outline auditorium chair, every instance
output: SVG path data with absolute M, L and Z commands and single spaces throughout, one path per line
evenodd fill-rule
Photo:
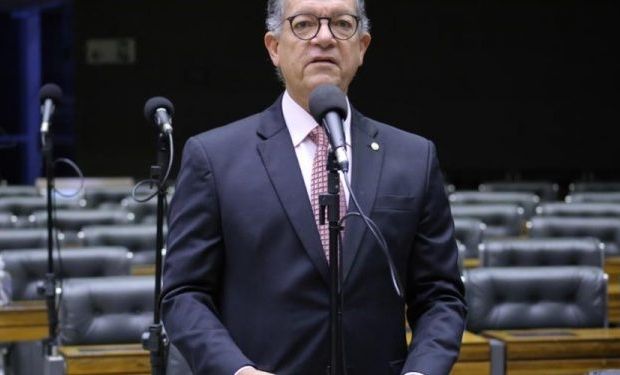
M 456 239 L 465 246 L 465 258 L 478 258 L 478 246 L 482 243 L 486 225 L 479 220 L 475 219 L 454 218 L 454 222 Z
M 479 185 L 479 191 L 484 192 L 517 192 L 532 193 L 537 195 L 541 201 L 553 201 L 558 200 L 559 184 L 546 181 L 489 181 L 491 182 L 486 182 Z
M 124 275 L 129 275 L 132 255 L 125 247 L 90 247 L 88 248 L 75 248 L 61 250 L 59 262 L 58 252 L 54 251 L 54 264 L 57 277 L 64 279 L 80 277 L 102 277 Z M 14 249 L 0 252 L 6 269 L 12 276 L 13 300 L 25 300 L 42 299 L 37 290 L 37 286 L 42 282 L 47 271 L 48 261 L 48 249 Z
M 620 255 L 620 218 L 569 217 L 551 217 L 539 216 L 534 218 L 528 223 L 529 233 L 531 238 L 556 238 L 569 237 L 573 238 L 582 237 L 592 237 L 597 238 L 605 244 L 605 255 Z
M 477 219 L 483 222 L 487 226 L 484 232 L 485 238 L 511 237 L 521 235 L 523 232 L 525 224 L 523 208 L 513 204 L 455 204 L 450 207 L 454 218 L 466 218 Z
M 42 210 L 46 210 L 47 206 L 47 198 L 42 196 L 35 197 L 10 197 L 0 198 L 0 211 L 5 212 L 9 212 L 18 216 L 27 216 L 36 211 Z M 54 206 L 57 209 L 78 209 L 83 207 L 86 203 L 79 199 L 55 199 Z
M 109 278 L 119 275 L 130 275 L 131 252 L 124 248 L 99 247 L 101 248 L 66 249 L 61 252 L 61 262 L 55 252 L 55 271 L 58 276 L 63 279 L 61 296 L 63 300 L 67 282 L 73 278 L 86 277 L 98 278 L 105 283 Z M 47 249 L 19 249 L 0 253 L 12 278 L 13 300 L 22 300 L 43 299 L 37 290 L 41 284 L 47 271 Z M 10 352 L 10 363 L 14 374 L 42 374 L 42 342 L 22 342 L 12 345 Z M 116 293 L 120 293 L 125 289 L 120 288 Z
M 620 203 L 590 202 L 584 202 L 580 203 L 551 203 L 541 204 L 536 210 L 537 215 L 546 216 L 579 217 L 620 217 Z
M 548 266 L 589 266 L 603 268 L 604 262 L 603 246 L 599 240 L 592 238 L 573 238 L 567 238 L 563 239 L 523 239 L 489 240 L 480 245 L 480 263 L 482 267 L 525 267 Z
M 61 233 L 64 240 L 67 245 L 74 245 L 79 243 L 77 236 L 78 232 L 83 228 L 87 226 L 102 225 L 126 225 L 134 223 L 135 214 L 126 211 L 115 209 L 83 209 L 81 210 L 57 210 L 54 214 L 54 225 Z M 31 226 L 38 227 L 46 227 L 47 223 L 47 211 L 38 211 L 29 216 L 29 222 Z
M 101 278 L 81 278 L 67 279 L 63 284 L 63 292 L 60 307 L 59 321 L 60 325 L 60 341 L 62 345 L 79 345 L 140 343 L 142 334 L 147 330 L 153 319 L 154 297 L 155 282 L 153 276 L 116 276 Z
M 147 202 L 141 203 L 136 201 L 132 198 L 125 198 L 121 203 L 121 207 L 125 210 L 131 212 L 135 215 L 135 220 L 140 223 L 143 222 L 146 218 L 154 216 L 157 214 L 157 200 L 158 199 L 154 198 Z
M 14 228 L 17 224 L 17 216 L 14 215 L 9 213 L 0 212 L 0 229 Z
M 0 185 L 0 198 L 7 197 L 32 197 L 41 196 L 40 192 L 35 186 L 29 185 Z
M 567 196 L 564 200 L 568 203 L 586 202 L 613 203 L 620 203 L 620 192 L 583 192 L 581 193 L 573 193 Z
M 569 185 L 569 190 L 572 194 L 572 192 L 620 192 L 620 181 L 599 181 L 597 182 L 591 181 L 587 182 L 574 182 Z
M 511 192 L 491 192 L 469 191 L 461 191 L 450 195 L 449 198 L 451 204 L 515 204 L 523 207 L 525 217 L 529 218 L 535 213 L 535 209 L 541 199 L 536 195 L 531 193 Z
M 127 248 L 134 253 L 133 263 L 138 265 L 151 264 L 155 264 L 156 229 L 156 225 L 112 225 L 108 226 L 85 226 L 78 234 L 78 238 L 82 246 L 122 246 Z
M 590 328 L 607 326 L 607 279 L 603 270 L 597 267 L 522 267 L 500 268 L 480 268 L 468 270 L 464 276 L 468 309 L 467 329 L 476 333 L 486 330 L 526 329 L 531 328 Z
M 109 203 L 119 205 L 123 199 L 130 197 L 134 186 L 94 186 L 92 187 L 85 188 L 83 196 L 86 201 L 87 206 L 93 208 L 98 207 L 104 203 Z
M 0 231 L 0 251 L 11 249 L 34 248 L 41 248 L 47 246 L 47 229 L 9 229 Z

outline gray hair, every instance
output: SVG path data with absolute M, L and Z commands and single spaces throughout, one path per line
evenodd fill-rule
M 267 10 L 266 25 L 267 30 L 279 34 L 283 20 L 284 14 L 284 0 L 268 0 Z M 369 32 L 370 28 L 370 22 L 366 14 L 365 5 L 365 0 L 356 0 L 357 6 L 357 15 L 360 19 L 359 32 Z

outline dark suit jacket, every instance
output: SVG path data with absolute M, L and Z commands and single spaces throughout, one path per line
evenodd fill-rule
M 178 347 L 196 374 L 233 375 L 242 365 L 251 364 L 262 370 L 279 374 L 324 375 L 329 358 L 329 297 L 328 268 L 291 138 L 283 118 L 280 100 L 264 112 L 189 139 L 185 147 L 175 194 L 170 208 L 168 246 L 164 267 L 163 320 L 172 343 Z M 466 309 L 463 298 L 463 288 L 457 267 L 457 252 L 453 231 L 453 224 L 434 147 L 428 140 L 369 119 L 354 111 L 352 117 L 352 185 L 362 208 L 378 225 L 385 237 L 405 288 L 406 300 L 401 300 L 393 290 L 387 261 L 374 239 L 358 218 L 347 220 L 343 250 L 344 286 L 344 344 L 348 374 L 397 374 L 416 370 L 427 375 L 447 374 L 458 354 Z M 414 343 L 407 349 L 405 338 L 405 302 L 408 308 L 406 316 L 413 329 Z M 378 152 L 371 148 L 372 141 L 380 145 Z

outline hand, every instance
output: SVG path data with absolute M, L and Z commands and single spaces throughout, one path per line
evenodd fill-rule
M 276 375 L 274 374 L 258 370 L 254 368 L 249 367 L 245 369 L 244 369 L 236 375 Z

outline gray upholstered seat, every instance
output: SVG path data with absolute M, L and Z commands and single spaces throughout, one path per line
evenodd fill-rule
M 536 195 L 531 193 L 511 192 L 491 192 L 469 191 L 461 191 L 450 195 L 449 197 L 451 204 L 515 204 L 523 207 L 525 217 L 529 218 L 535 213 L 535 209 L 541 199 Z
M 139 264 L 152 264 L 155 262 L 156 232 L 156 225 L 110 225 L 108 226 L 90 226 L 84 227 L 78 235 L 81 245 L 86 246 L 122 246 L 127 248 L 134 253 L 134 263 Z
M 484 234 L 485 226 L 480 220 L 474 219 L 470 219 L 454 218 L 455 230 L 455 236 L 458 242 L 464 245 L 465 249 L 465 258 L 478 258 L 478 246 L 482 243 Z
M 620 218 L 569 217 L 557 217 L 534 217 L 528 225 L 531 238 L 548 238 L 569 237 L 573 238 L 586 237 L 592 237 L 597 238 L 605 244 L 605 253 L 609 255 L 616 255 L 620 254 Z
M 607 289 L 606 274 L 598 267 L 514 267 L 512 268 L 481 268 L 469 270 L 465 274 L 466 299 L 468 304 L 468 316 L 467 329 L 474 332 L 493 329 L 560 328 L 606 327 L 607 323 Z
M 79 277 L 100 277 L 124 275 L 130 275 L 131 254 L 126 248 L 118 247 L 94 247 L 90 248 L 75 248 L 62 250 L 61 255 L 62 263 L 58 259 L 58 252 L 54 254 L 56 276 L 65 279 Z M 21 249 L 0 252 L 5 264 L 5 268 L 12 276 L 13 300 L 21 300 L 42 299 L 37 292 L 37 286 L 42 282 L 47 271 L 48 254 L 47 249 Z
M 546 216 L 579 217 L 615 217 L 620 218 L 620 203 L 592 202 L 580 202 L 578 203 L 548 203 L 540 205 L 536 210 L 537 215 Z
M 479 191 L 484 192 L 518 192 L 533 193 L 540 197 L 541 201 L 553 201 L 558 199 L 559 184 L 547 181 L 489 181 L 479 185 Z
M 603 244 L 595 238 L 558 238 L 550 239 L 542 238 L 540 239 L 487 240 L 480 247 L 480 262 L 482 267 L 547 266 L 590 266 L 602 268 L 604 264 Z
M 525 225 L 524 212 L 523 208 L 514 204 L 455 204 L 450 207 L 454 218 L 464 218 L 477 219 L 483 222 L 487 226 L 484 232 L 485 238 L 512 237 L 522 234 Z

